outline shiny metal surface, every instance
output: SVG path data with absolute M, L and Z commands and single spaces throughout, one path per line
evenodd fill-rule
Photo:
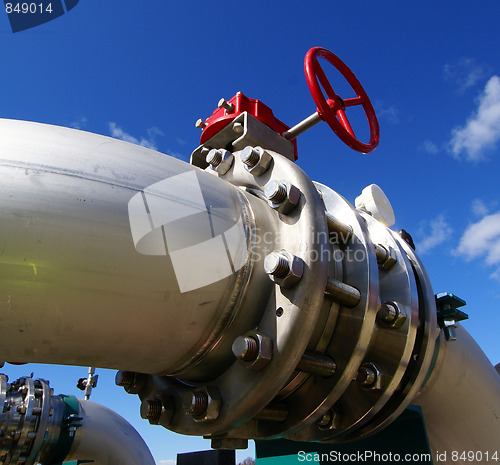
M 128 205 L 134 196 L 153 184 L 180 174 L 191 173 L 199 180 L 207 205 L 215 207 L 220 223 L 232 224 L 241 217 L 247 232 L 252 220 L 245 213 L 245 202 L 237 189 L 198 169 L 160 153 L 117 140 L 80 131 L 21 121 L 0 120 L 0 174 L 3 180 L 0 192 L 1 255 L 0 270 L 0 313 L 5 316 L 0 329 L 0 359 L 16 362 L 37 362 L 118 368 L 146 373 L 167 373 L 184 370 L 211 349 L 232 318 L 235 296 L 248 270 L 246 266 L 224 279 L 186 293 L 181 293 L 170 258 L 164 256 L 147 255 L 137 252 L 132 239 Z M 178 223 L 177 248 L 200 241 L 206 228 L 206 218 L 200 213 Z M 207 273 L 207 263 L 218 258 L 218 252 L 207 247 L 198 264 L 192 264 L 192 274 Z M 192 208 L 192 203 L 184 187 L 173 200 L 180 210 Z M 160 359 L 150 357 L 150 353 L 163 353 Z M 91 345 L 86 342 L 88 334 L 93 334 Z M 244 238 L 241 245 L 246 252 L 247 244 Z M 161 194 L 151 196 L 162 202 Z
M 481 349 L 460 323 L 457 328 L 457 340 L 451 343 L 446 341 L 443 335 L 439 338 L 435 366 L 430 377 L 413 403 L 421 406 L 426 423 L 426 427 L 434 459 L 437 463 L 436 451 L 470 450 L 494 453 L 498 449 L 500 434 L 500 376 Z M 469 462 L 459 455 L 458 460 L 453 460 L 448 453 L 446 464 L 458 463 L 464 465 Z M 482 460 L 473 463 L 487 463 L 487 456 L 483 453 Z
M 434 292 L 421 260 L 403 239 L 363 209 L 357 209 L 329 187 L 314 182 L 293 162 L 290 142 L 244 112 L 230 125 L 192 153 L 192 166 L 153 151 L 113 139 L 72 130 L 16 121 L 0 120 L 0 173 L 4 181 L 0 190 L 0 222 L 2 229 L 0 248 L 0 359 L 118 368 L 117 384 L 141 398 L 141 417 L 179 433 L 204 436 L 219 444 L 246 444 L 246 440 L 284 437 L 300 441 L 344 442 L 368 436 L 388 425 L 421 393 L 422 406 L 434 404 L 445 392 L 448 364 L 459 358 L 477 360 L 447 349 L 440 352 L 437 368 L 432 372 L 438 330 Z M 101 430 L 113 428 L 111 418 L 82 403 L 90 427 L 77 432 L 79 451 L 88 450 Z M 496 377 L 488 377 L 488 392 L 497 390 Z M 468 391 L 452 385 L 454 396 Z M 117 445 L 125 437 L 117 435 L 110 441 Z M 450 412 L 449 404 L 443 401 L 443 411 Z
M 125 465 L 154 465 L 154 460 L 147 446 L 134 428 L 126 421 L 114 412 L 98 404 L 85 400 L 73 398 L 77 413 L 68 414 L 65 407 L 65 396 L 54 396 L 47 381 L 29 377 L 21 378 L 9 384 L 6 375 L 0 374 L 0 397 L 2 408 L 0 415 L 0 462 L 6 465 L 27 465 L 55 463 L 54 461 L 91 460 L 97 465 L 112 465 L 118 463 Z
M 87 400 L 78 399 L 79 409 L 79 415 L 82 419 L 81 426 L 77 428 L 72 446 L 64 461 L 69 461 L 82 459 L 93 460 L 95 465 L 155 465 L 155 461 L 143 439 L 129 423 L 115 412 L 103 406 Z

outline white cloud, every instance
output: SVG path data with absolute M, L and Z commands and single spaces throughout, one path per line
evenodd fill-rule
M 435 155 L 433 154 L 437 154 L 439 151 L 439 149 L 437 145 L 433 142 L 429 140 L 425 140 L 422 145 L 421 147 L 425 152 Z
M 471 208 L 473 214 L 479 217 L 482 217 L 487 215 L 489 211 L 488 208 L 483 201 L 479 199 L 475 199 L 472 203 Z
M 172 459 L 167 459 L 165 460 L 161 460 L 157 462 L 156 461 L 156 465 L 176 465 L 176 460 Z
M 154 127 L 147 129 L 148 138 L 141 137 L 141 140 L 133 136 L 126 132 L 119 126 L 114 122 L 109 122 L 109 128 L 112 137 L 119 139 L 138 145 L 155 150 L 159 149 L 158 148 L 156 142 L 156 136 L 162 136 L 163 132 L 159 128 Z
M 485 71 L 481 66 L 477 65 L 474 59 L 466 57 L 464 57 L 454 63 L 449 63 L 444 65 L 443 70 L 444 77 L 446 81 L 452 82 L 456 85 L 459 92 L 461 93 L 465 92 L 468 88 L 472 87 L 480 80 L 486 77 L 485 75 Z
M 484 216 L 481 220 L 468 226 L 461 238 L 458 246 L 454 252 L 457 255 L 461 256 L 467 260 L 482 258 L 487 265 L 500 265 L 500 212 Z
M 77 129 L 81 129 L 84 127 L 86 127 L 88 120 L 86 117 L 82 116 L 80 116 L 74 121 L 69 124 L 70 126 L 71 127 Z
M 384 118 L 391 124 L 398 124 L 400 120 L 399 115 L 399 109 L 394 105 L 390 105 L 388 106 L 381 106 L 381 107 L 377 109 L 377 114 L 379 118 Z
M 424 254 L 430 251 L 430 250 L 443 243 L 447 240 L 453 231 L 451 227 L 448 224 L 443 214 L 441 214 L 427 224 L 428 228 L 422 228 L 420 235 L 425 237 L 416 244 L 416 249 L 420 254 Z M 425 229 L 430 230 L 429 232 L 424 232 Z
M 478 108 L 469 118 L 464 126 L 453 129 L 450 142 L 452 152 L 457 158 L 465 151 L 465 158 L 470 161 L 477 161 L 482 159 L 486 150 L 494 147 L 500 138 L 500 77 L 495 75 L 489 79 L 483 92 L 478 99 Z

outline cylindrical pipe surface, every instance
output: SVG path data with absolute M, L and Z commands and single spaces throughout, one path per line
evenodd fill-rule
M 183 162 L 157 152 L 118 140 L 81 131 L 22 121 L 0 120 L 0 360 L 106 367 L 155 374 L 165 374 L 182 368 L 210 347 L 230 320 L 235 291 L 241 283 L 241 272 L 247 264 L 248 219 L 241 193 L 228 183 Z
M 79 413 L 81 426 L 76 429 L 74 440 L 69 453 L 65 459 L 66 463 L 73 460 L 93 460 L 95 465 L 154 465 L 155 462 L 148 447 L 140 435 L 128 422 L 115 412 L 103 406 L 87 400 L 78 399 L 79 407 Z
M 486 451 L 498 450 L 500 430 L 500 377 L 484 353 L 463 326 L 458 325 L 456 342 L 447 342 L 441 335 L 441 342 L 434 370 L 419 396 L 412 402 L 421 406 L 432 452 L 441 452 L 448 451 L 446 463 L 452 463 L 451 452 L 455 450 Z

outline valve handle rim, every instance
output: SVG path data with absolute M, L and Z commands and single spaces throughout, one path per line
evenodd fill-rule
M 379 126 L 375 111 L 366 92 L 354 74 L 344 62 L 330 51 L 321 47 L 314 47 L 309 50 L 305 57 L 304 65 L 306 80 L 312 96 L 317 106 L 317 111 L 319 115 L 331 128 L 344 143 L 355 150 L 364 153 L 371 153 L 379 144 Z M 356 97 L 344 100 L 335 93 L 317 58 L 323 58 L 331 64 L 342 74 L 356 94 Z M 357 139 L 344 110 L 355 105 L 362 105 L 368 121 L 370 133 L 370 141 L 366 144 Z M 328 99 L 324 97 L 320 84 L 326 92 Z

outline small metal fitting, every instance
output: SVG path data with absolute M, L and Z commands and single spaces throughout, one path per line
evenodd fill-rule
M 229 171 L 233 164 L 234 159 L 234 155 L 230 152 L 224 149 L 211 149 L 206 157 L 206 161 L 210 166 L 211 169 L 215 170 L 218 174 L 223 175 Z
M 258 343 L 256 339 L 252 337 L 248 336 L 244 337 L 240 336 L 235 339 L 232 346 L 232 350 L 233 354 L 237 359 L 248 362 L 249 361 L 253 361 L 257 358 L 259 350 L 258 349 Z
M 125 391 L 130 394 L 137 394 L 141 391 L 144 386 L 146 379 L 146 375 L 139 373 L 127 371 L 118 371 L 115 377 L 115 385 L 124 387 Z
M 332 430 L 337 428 L 340 418 L 339 414 L 334 411 L 330 408 L 316 423 L 317 427 L 322 431 L 327 430 Z
M 255 176 L 259 176 L 266 172 L 269 168 L 273 159 L 272 157 L 266 150 L 259 146 L 254 147 L 248 146 L 240 153 L 241 161 L 245 164 L 245 168 L 252 174 Z
M 407 319 L 407 315 L 398 303 L 393 301 L 387 301 L 380 305 L 377 315 L 377 319 L 385 325 L 394 328 L 400 328 L 404 324 Z
M 239 122 L 234 122 L 232 126 L 233 131 L 237 134 L 242 134 L 244 131 L 244 125 Z
M 256 331 L 252 331 L 244 335 L 237 337 L 233 343 L 232 350 L 236 358 L 248 368 L 254 371 L 259 371 L 269 364 L 272 358 L 273 352 L 273 341 L 268 337 Z
M 301 360 L 297 366 L 297 370 L 308 373 L 325 377 L 330 377 L 335 373 L 336 369 L 336 364 L 334 360 L 327 356 L 313 353 L 304 353 Z
M 195 123 L 195 127 L 198 128 L 204 129 L 206 126 L 206 125 L 203 119 L 199 118 Z
M 228 102 L 223 98 L 219 100 L 218 104 L 218 108 L 224 108 L 228 114 L 230 114 L 234 112 L 235 108 L 234 104 Z
M 192 415 L 195 422 L 202 422 L 216 419 L 219 416 L 221 407 L 221 398 L 219 393 L 215 388 L 204 386 L 195 391 L 189 392 L 183 397 L 183 407 L 186 413 Z
M 374 363 L 369 362 L 369 363 L 362 364 L 358 370 L 356 381 L 365 389 L 374 390 L 378 390 L 382 389 L 383 385 L 383 375 L 379 370 Z
M 174 412 L 174 399 L 169 396 L 159 396 L 152 398 L 144 399 L 141 404 L 140 411 L 141 418 L 148 420 L 150 424 L 161 424 L 165 426 L 171 423 Z
M 291 287 L 299 282 L 302 277 L 304 269 L 304 263 L 302 259 L 284 250 L 280 251 L 272 252 L 265 257 L 264 262 L 264 270 L 274 282 L 284 288 Z
M 248 449 L 248 439 L 238 438 L 225 438 L 221 437 L 221 438 L 215 437 L 217 438 L 211 438 L 211 449 L 227 449 L 231 450 L 240 449 Z
M 299 189 L 286 181 L 279 181 L 273 180 L 266 184 L 264 189 L 264 193 L 269 205 L 280 213 L 287 214 L 297 207 L 301 197 L 301 193 Z
M 391 247 L 386 245 L 378 244 L 374 244 L 377 261 L 379 268 L 387 271 L 393 267 L 397 262 L 397 256 L 395 250 Z
M 162 403 L 160 399 L 155 398 L 153 399 L 146 399 L 142 401 L 140 408 L 140 412 L 141 418 L 148 420 L 150 424 L 158 424 L 158 419 L 159 421 L 162 411 Z
M 288 408 L 286 404 L 274 402 L 269 404 L 257 413 L 254 419 L 263 421 L 278 422 L 282 422 L 286 420 L 288 416 Z

